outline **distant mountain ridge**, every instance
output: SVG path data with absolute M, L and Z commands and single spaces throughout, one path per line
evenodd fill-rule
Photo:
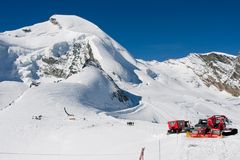
M 186 65 L 186 67 L 191 68 L 193 71 L 204 83 L 207 87 L 213 86 L 217 88 L 221 91 L 225 91 L 233 95 L 234 96 L 239 96 L 240 94 L 240 57 L 218 52 L 209 52 L 211 53 L 201 54 L 191 54 L 187 57 L 176 60 L 176 64 L 178 62 L 182 63 Z

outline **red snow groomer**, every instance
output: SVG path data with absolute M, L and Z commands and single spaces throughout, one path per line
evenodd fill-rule
M 177 133 L 182 133 L 186 132 L 190 130 L 190 125 L 189 121 L 181 120 L 175 120 L 173 121 L 168 121 L 168 125 L 169 131 L 168 129 L 168 134 Z
M 230 121 L 226 116 L 222 115 L 215 115 L 211 117 L 210 117 L 207 119 L 200 119 L 198 125 L 197 123 L 192 131 L 188 134 L 190 137 L 201 138 L 216 138 L 224 136 L 234 135 L 238 133 L 238 130 L 235 128 L 226 128 L 226 125 L 230 123 Z

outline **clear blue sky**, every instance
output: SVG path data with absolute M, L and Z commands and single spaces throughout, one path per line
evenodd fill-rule
M 232 54 L 237 54 L 240 49 L 240 2 L 237 0 L 30 0 L 6 0 L 1 1 L 0 18 L 0 32 L 14 29 L 39 22 L 46 21 L 52 14 L 71 14 L 80 16 L 95 23 L 103 30 L 130 51 L 134 57 L 149 60 L 153 59 L 162 60 L 184 56 L 191 52 L 197 52 L 220 51 Z

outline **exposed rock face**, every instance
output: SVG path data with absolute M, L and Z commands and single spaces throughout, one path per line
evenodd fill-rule
M 41 68 L 41 69 L 43 73 L 42 75 L 54 76 L 58 78 L 67 78 L 73 74 L 75 74 L 79 72 L 89 63 L 96 63 L 98 64 L 97 60 L 94 59 L 91 47 L 86 41 L 75 41 L 68 52 L 65 54 L 59 57 L 43 57 L 42 60 L 44 64 Z
M 201 55 L 193 54 L 192 54 L 186 58 L 189 59 L 191 63 L 186 65 L 193 70 L 195 74 L 199 76 L 202 81 L 209 87 L 211 86 L 215 86 L 217 88 L 221 91 L 225 91 L 233 95 L 234 96 L 239 96 L 240 94 L 240 57 L 237 57 L 225 54 L 212 52 L 210 53 Z
M 70 49 L 67 53 L 62 56 L 58 57 L 42 57 L 41 61 L 45 64 L 39 69 L 44 73 L 41 75 L 46 76 L 60 78 L 66 79 L 72 75 L 80 72 L 86 67 L 90 66 L 95 67 L 101 71 L 102 73 L 112 84 L 114 91 L 112 94 L 112 99 L 118 99 L 120 102 L 128 104 L 127 102 L 130 100 L 127 92 L 122 90 L 118 86 L 110 76 L 104 71 L 99 63 L 94 57 L 91 46 L 90 45 L 87 41 L 82 40 L 78 40 L 73 43 L 73 44 L 70 48 Z

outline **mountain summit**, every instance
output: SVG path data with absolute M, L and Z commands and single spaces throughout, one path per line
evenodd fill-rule
M 133 83 L 139 83 L 140 81 L 134 71 L 137 68 L 135 59 L 120 45 L 95 25 L 88 21 L 76 16 L 55 15 L 50 17 L 49 21 L 26 27 L 17 30 L 5 32 L 0 34 L 0 60 L 5 62 L 0 64 L 0 80 L 15 80 L 22 81 L 29 83 L 36 80 L 40 80 L 48 78 L 61 78 L 65 79 L 76 73 L 80 72 L 84 66 L 91 64 L 97 66 L 103 70 L 109 75 L 116 80 L 122 80 Z

